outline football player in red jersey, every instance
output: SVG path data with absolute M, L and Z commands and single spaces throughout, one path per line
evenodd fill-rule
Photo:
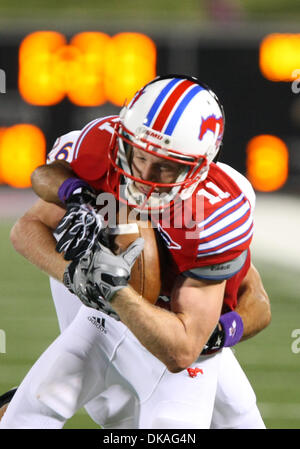
M 143 88 L 119 116 L 100 119 L 87 125 L 73 144 L 73 159 L 69 167 L 61 162 L 37 169 L 33 177 L 33 186 L 43 200 L 57 204 L 56 215 L 51 204 L 52 223 L 57 221 L 60 206 L 64 203 L 68 210 L 56 229 L 59 236 L 57 247 L 71 263 L 61 258 L 57 264 L 52 238 L 43 243 L 45 258 L 33 252 L 24 255 L 54 277 L 63 282 L 85 305 L 64 334 L 64 341 L 55 342 L 37 364 L 36 370 L 43 370 L 47 357 L 55 366 L 35 391 L 42 406 L 54 411 L 61 422 L 71 416 L 82 403 L 76 401 L 82 395 L 86 402 L 105 388 L 98 379 L 98 390 L 91 393 L 90 377 L 99 343 L 93 346 L 94 334 L 84 326 L 93 306 L 95 316 L 107 316 L 113 334 L 108 345 L 101 340 L 103 371 L 108 370 L 107 361 L 116 358 L 110 368 L 118 371 L 118 383 L 124 393 L 124 382 L 134 387 L 132 419 L 138 427 L 209 428 L 212 424 L 213 409 L 222 363 L 223 347 L 234 346 L 243 336 L 243 321 L 236 311 L 238 289 L 250 266 L 250 245 L 252 234 L 253 191 L 245 179 L 228 166 L 213 163 L 221 144 L 224 125 L 223 111 L 214 94 L 192 77 L 170 76 L 156 79 Z M 102 243 L 96 242 L 102 223 L 93 208 L 95 192 L 111 192 L 119 200 L 148 213 L 169 250 L 174 283 L 165 294 L 170 295 L 170 311 L 149 304 L 127 285 L 131 267 L 142 248 L 142 241 L 137 241 L 122 256 L 116 256 Z M 80 363 L 80 356 L 70 357 L 67 340 L 73 333 L 90 335 L 89 348 L 90 371 Z M 243 389 L 248 390 L 251 405 L 243 417 L 244 427 L 264 427 L 252 393 L 245 382 Z M 81 374 L 81 388 L 69 385 L 70 403 L 63 399 L 63 378 L 68 378 L 68 370 Z M 185 372 L 186 367 L 203 374 L 198 398 Z M 128 366 L 138 362 L 143 372 L 151 365 L 152 371 L 146 382 L 129 373 Z M 176 397 L 166 394 L 166 385 L 175 387 Z M 172 222 L 166 226 L 163 218 L 167 209 Z M 173 224 L 180 213 L 182 218 L 180 227 Z M 8 408 L 6 423 L 12 419 Z M 69 367 L 61 369 L 69 358 Z M 50 219 L 45 211 L 44 223 Z M 65 356 L 57 359 L 57 351 Z M 227 368 L 234 370 L 231 360 Z M 176 391 L 178 380 L 182 390 Z M 131 362 L 124 363 L 124 354 Z M 154 394 L 151 384 L 157 386 Z M 60 369 L 64 376 L 56 375 Z

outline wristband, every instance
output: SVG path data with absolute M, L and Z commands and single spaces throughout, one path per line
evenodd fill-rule
M 225 347 L 229 347 L 233 346 L 239 342 L 242 337 L 244 328 L 242 318 L 237 312 L 233 311 L 221 315 L 220 319 L 219 321 L 223 329 L 225 337 L 223 345 Z
M 63 182 L 59 188 L 58 193 L 59 198 L 62 203 L 65 203 L 74 192 L 77 189 L 83 187 L 87 188 L 91 191 L 91 188 L 88 183 L 78 178 L 72 177 L 73 178 L 69 178 Z

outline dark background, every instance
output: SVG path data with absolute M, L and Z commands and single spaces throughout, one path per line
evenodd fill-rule
M 251 138 L 260 134 L 273 134 L 284 140 L 289 150 L 289 178 L 281 191 L 297 194 L 300 190 L 300 161 L 299 148 L 300 114 L 300 96 L 292 92 L 291 83 L 272 82 L 263 77 L 259 68 L 259 54 L 260 36 L 253 32 L 244 37 L 236 35 L 230 38 L 222 36 L 203 37 L 203 33 L 188 35 L 167 36 L 164 34 L 152 32 L 148 34 L 157 46 L 157 74 L 176 73 L 183 73 L 195 76 L 207 84 L 216 92 L 224 107 L 226 120 L 224 142 L 220 159 L 228 163 L 244 174 L 246 167 L 246 145 Z M 19 123 L 32 123 L 40 127 L 47 139 L 47 152 L 51 149 L 56 137 L 74 129 L 80 129 L 88 122 L 96 117 L 118 112 L 120 108 L 108 103 L 99 107 L 77 107 L 66 99 L 54 106 L 32 106 L 23 100 L 18 91 L 18 52 L 21 41 L 28 34 L 16 33 L 3 37 L 0 42 L 0 68 L 6 72 L 6 94 L 0 96 L 0 126 L 4 127 Z M 75 29 L 65 34 L 68 39 L 82 30 Z M 104 31 L 101 29 L 93 29 L 93 31 Z M 107 34 L 114 35 L 114 30 Z

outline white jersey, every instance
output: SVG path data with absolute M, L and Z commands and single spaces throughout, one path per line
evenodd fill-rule
M 81 132 L 80 130 L 76 131 L 72 131 L 62 136 L 57 138 L 51 150 L 47 156 L 47 163 L 50 163 L 56 160 L 64 160 L 68 162 L 72 161 L 74 157 L 74 150 L 76 142 Z

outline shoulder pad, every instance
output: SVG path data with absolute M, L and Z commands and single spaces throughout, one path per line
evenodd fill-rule
M 224 163 L 218 162 L 217 165 L 220 168 L 238 185 L 241 190 L 245 195 L 249 201 L 251 205 L 252 210 L 256 209 L 255 208 L 256 198 L 255 192 L 251 184 L 247 178 L 239 172 L 232 167 Z

